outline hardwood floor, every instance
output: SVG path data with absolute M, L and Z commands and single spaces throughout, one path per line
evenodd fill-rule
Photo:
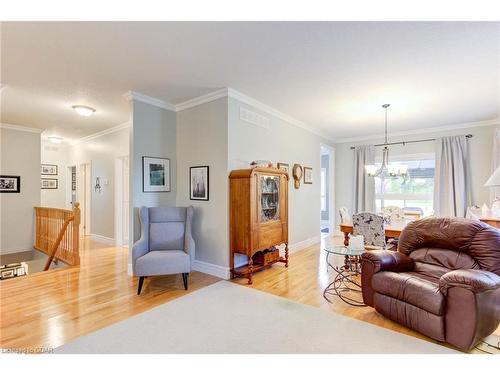
M 215 277 L 197 272 L 192 272 L 189 277 L 189 291 L 184 290 L 181 275 L 150 278 L 145 281 L 142 294 L 137 296 L 137 279 L 127 276 L 128 248 L 107 247 L 85 239 L 82 245 L 81 266 L 48 271 L 19 278 L 0 281 L 0 348 L 55 348 L 76 338 L 150 309 L 171 300 L 221 280 Z
M 82 245 L 81 267 L 53 270 L 20 278 L 0 281 L 0 347 L 5 348 L 54 348 L 81 336 L 145 311 L 220 280 L 216 277 L 193 271 L 189 277 L 189 290 L 184 292 L 181 275 L 176 275 L 152 278 L 145 281 L 142 294 L 137 296 L 137 279 L 127 276 L 128 249 L 105 246 L 85 239 Z M 254 275 L 254 284 L 250 287 L 306 304 L 332 311 L 426 340 L 431 340 L 383 317 L 368 307 L 351 307 L 335 298 L 330 305 L 321 295 L 329 280 L 323 247 L 326 243 L 341 243 L 342 239 L 338 238 L 324 238 L 321 246 L 317 244 L 291 255 L 289 268 L 279 265 Z M 237 279 L 233 282 L 246 286 L 246 279 Z M 500 328 L 495 333 L 500 334 Z

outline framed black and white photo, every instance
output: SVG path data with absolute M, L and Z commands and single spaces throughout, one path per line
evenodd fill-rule
M 0 193 L 20 193 L 20 176 L 16 176 L 0 175 Z
M 170 192 L 170 159 L 166 158 L 161 158 L 149 157 L 143 156 L 143 192 Z
M 304 184 L 311 184 L 313 183 L 312 168 L 308 167 L 304 167 L 303 169 L 304 173 Z
M 41 178 L 41 189 L 58 189 L 58 181 L 57 179 L 47 178 Z
M 45 164 L 41 164 L 41 175 L 57 175 L 58 173 L 58 169 L 57 165 Z
M 189 176 L 190 180 L 190 200 L 200 200 L 209 201 L 209 166 L 195 166 L 190 168 L 190 172 Z

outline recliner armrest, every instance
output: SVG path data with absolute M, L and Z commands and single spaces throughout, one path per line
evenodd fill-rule
M 414 261 L 408 256 L 402 253 L 393 251 L 385 250 L 376 250 L 374 251 L 367 251 L 362 254 L 362 262 L 369 262 L 373 264 L 373 273 L 383 271 L 402 272 L 406 272 L 414 270 Z
M 448 272 L 441 277 L 439 281 L 439 288 L 442 293 L 446 295 L 449 288 L 455 287 L 459 287 L 470 290 L 474 293 L 479 293 L 490 290 L 494 290 L 500 288 L 500 276 L 488 271 L 472 269 L 461 269 Z

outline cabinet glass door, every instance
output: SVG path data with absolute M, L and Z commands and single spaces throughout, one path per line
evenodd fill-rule
M 260 196 L 261 218 L 261 222 L 265 222 L 273 220 L 279 220 L 279 188 L 280 178 L 279 176 L 261 175 L 260 178 Z

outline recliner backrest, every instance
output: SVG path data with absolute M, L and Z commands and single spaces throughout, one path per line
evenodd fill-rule
M 466 267 L 483 269 L 500 275 L 500 231 L 480 221 L 461 218 L 444 218 L 434 217 L 420 220 L 409 223 L 402 232 L 399 240 L 398 251 L 410 256 L 420 262 L 451 269 L 466 268 Z

